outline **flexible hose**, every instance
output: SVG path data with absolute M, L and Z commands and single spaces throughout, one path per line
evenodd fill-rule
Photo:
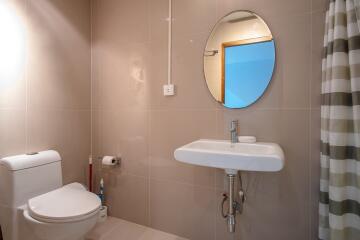
M 245 192 L 243 189 L 242 180 L 241 172 L 239 170 L 238 174 L 239 178 L 239 195 L 240 199 L 239 206 L 239 210 L 238 208 L 240 215 L 243 211 L 243 206 L 246 199 Z
M 228 197 L 224 192 L 223 197 L 223 199 L 221 205 L 221 213 L 223 218 L 227 218 L 227 214 L 225 213 L 224 212 L 224 205 L 228 198 Z

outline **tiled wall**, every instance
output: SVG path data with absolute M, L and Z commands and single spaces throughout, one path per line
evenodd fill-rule
M 28 152 L 55 149 L 59 151 L 63 158 L 64 182 L 85 181 L 85 168 L 90 150 L 90 87 L 91 83 L 90 70 L 90 1 L 86 0 L 1 0 L 1 4 L 7 4 L 8 11 L 16 17 L 21 26 L 25 48 L 21 56 L 22 65 L 18 69 L 19 76 L 11 79 L 0 79 L 1 83 L 8 82 L 5 86 L 1 84 L 0 93 L 0 157 Z M 9 33 L 0 30 L 3 36 Z
M 94 0 L 92 5 L 93 87 L 93 149 L 96 156 L 121 154 L 123 161 L 120 169 L 102 169 L 97 172 L 97 182 L 100 175 L 105 177 L 107 200 L 112 215 L 196 240 L 233 239 L 309 240 L 317 239 L 317 211 L 319 159 L 319 127 L 320 113 L 319 109 L 321 70 L 321 52 L 326 0 L 174 0 L 173 59 L 173 80 L 178 92 L 174 97 L 162 97 L 162 86 L 167 80 L 167 28 L 168 0 Z M 270 86 L 260 101 L 248 108 L 240 110 L 225 109 L 213 100 L 204 81 L 202 55 L 207 38 L 213 26 L 221 16 L 238 9 L 251 10 L 263 17 L 268 24 L 276 40 L 277 54 L 277 67 Z M 186 143 L 201 138 L 229 139 L 229 124 L 234 118 L 240 121 L 240 133 L 244 135 L 255 135 L 259 141 L 270 141 L 280 143 L 286 153 L 286 168 L 278 173 L 244 173 L 244 179 L 247 189 L 247 200 L 244 213 L 239 217 L 235 236 L 228 234 L 224 220 L 220 217 L 219 206 L 224 185 L 224 171 L 178 163 L 173 158 L 174 149 Z
M 23 56 L 25 65 L 18 71 L 22 75 L 6 87 L 0 88 L 0 156 L 52 148 L 60 151 L 63 157 L 64 176 L 65 182 L 84 181 L 85 166 L 90 149 L 90 105 L 92 96 L 93 108 L 92 148 L 96 156 L 122 154 L 122 168 L 97 170 L 97 181 L 102 174 L 106 179 L 107 201 L 112 215 L 195 240 L 231 239 L 235 237 L 250 240 L 265 239 L 288 240 L 316 239 L 317 225 L 318 159 L 320 78 L 321 50 L 326 0 L 174 0 L 173 80 L 177 87 L 177 96 L 167 98 L 162 96 L 162 84 L 166 83 L 167 63 L 167 0 L 92 0 L 92 71 L 90 71 L 90 6 L 87 0 L 4 0 L 14 5 L 26 29 L 26 50 Z M 238 9 L 252 10 L 265 19 L 273 33 L 277 46 L 277 67 L 271 84 L 264 96 L 254 105 L 244 110 L 228 110 L 217 104 L 209 93 L 203 76 L 202 63 L 202 52 L 212 27 L 219 18 L 229 12 Z M 244 213 L 238 219 L 236 236 L 229 235 L 219 211 L 221 193 L 224 189 L 223 171 L 177 163 L 173 158 L 173 151 L 177 147 L 199 138 L 229 138 L 228 127 L 231 119 L 239 119 L 241 135 L 254 135 L 261 141 L 272 141 L 280 143 L 286 154 L 286 167 L 281 173 L 244 173 L 248 197 Z M 91 93 L 91 74 L 93 87 Z

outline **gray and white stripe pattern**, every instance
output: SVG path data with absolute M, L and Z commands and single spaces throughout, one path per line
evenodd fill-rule
M 360 234 L 360 17 L 360 0 L 330 0 L 330 5 L 326 15 L 326 27 L 324 41 L 324 56 L 322 64 L 322 95 L 321 118 L 321 170 L 319 216 L 319 239 L 325 240 L 360 240 Z

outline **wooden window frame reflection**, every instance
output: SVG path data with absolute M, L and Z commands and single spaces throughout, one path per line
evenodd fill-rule
M 236 46 L 245 45 L 256 43 L 272 41 L 274 37 L 270 36 L 263 36 L 265 37 L 252 38 L 241 40 L 226 42 L 222 43 L 221 56 L 221 103 L 225 104 L 225 48 L 230 47 Z

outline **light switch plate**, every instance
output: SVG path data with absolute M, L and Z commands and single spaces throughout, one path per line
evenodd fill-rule
M 172 84 L 165 84 L 167 85 L 163 85 L 163 92 L 164 96 L 171 96 L 175 95 L 175 86 Z

